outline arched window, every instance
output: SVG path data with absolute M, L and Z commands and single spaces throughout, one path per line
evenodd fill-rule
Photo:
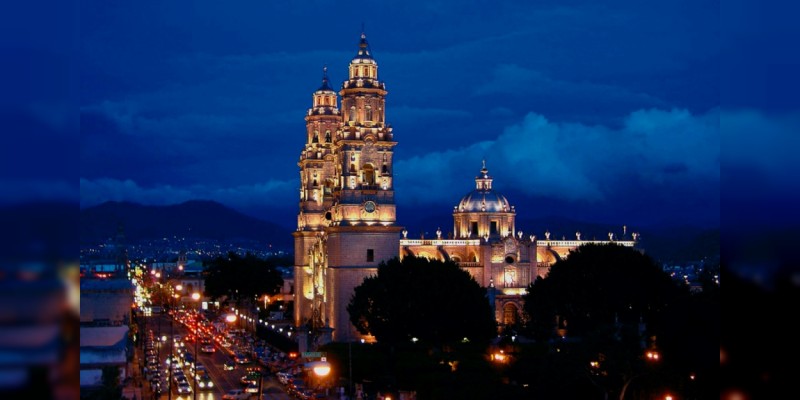
M 330 130 L 327 130 L 325 134 L 325 142 L 327 143 L 331 143 L 331 134 Z
M 314 131 L 313 137 L 312 139 L 312 143 L 318 143 L 319 141 L 319 135 L 318 131 Z
M 356 172 L 356 168 L 354 163 L 351 163 L 350 168 L 350 173 L 354 173 Z
M 382 165 L 381 173 L 384 174 L 388 174 L 388 166 L 385 164 Z
M 351 106 L 350 110 L 349 119 L 351 121 L 355 121 L 356 117 L 356 108 L 355 106 Z
M 517 321 L 517 313 L 518 313 L 516 305 L 512 303 L 508 303 L 503 306 L 503 321 L 504 325 L 515 325 Z
M 374 168 L 371 164 L 367 164 L 363 166 L 364 178 L 364 184 L 369 185 L 375 185 L 375 173 Z
M 372 113 L 372 108 L 369 106 L 367 106 L 366 109 L 366 115 L 365 120 L 368 121 L 372 121 L 373 114 Z

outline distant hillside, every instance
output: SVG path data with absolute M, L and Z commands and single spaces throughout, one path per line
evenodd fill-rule
M 109 202 L 81 210 L 80 221 L 80 235 L 82 243 L 91 243 L 104 240 L 115 235 L 119 224 L 123 224 L 126 240 L 133 241 L 175 236 L 224 240 L 246 239 L 260 241 L 278 247 L 288 248 L 292 242 L 291 232 L 287 228 L 242 214 L 217 202 L 196 200 L 170 206 L 149 206 L 126 202 Z

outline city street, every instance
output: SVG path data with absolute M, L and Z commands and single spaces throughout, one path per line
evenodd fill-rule
M 257 365 L 253 362 L 246 364 L 237 364 L 233 370 L 225 370 L 223 365 L 227 362 L 233 362 L 233 357 L 223 348 L 214 342 L 215 351 L 211 353 L 200 352 L 201 344 L 197 344 L 198 354 L 197 363 L 204 366 L 214 385 L 213 389 L 197 389 L 196 398 L 194 393 L 177 395 L 176 385 L 172 384 L 173 390 L 171 396 L 167 393 L 162 393 L 159 399 L 187 399 L 210 400 L 221 400 L 223 394 L 233 389 L 244 389 L 245 385 L 240 382 L 240 378 L 246 373 L 246 368 Z M 184 339 L 189 332 L 184 325 L 179 322 L 172 320 L 171 316 L 164 314 L 147 317 L 145 329 L 151 329 L 157 339 L 166 337 L 167 341 L 157 346 L 160 365 L 166 365 L 166 360 L 173 343 L 173 338 L 177 335 Z M 284 400 L 289 398 L 275 377 L 269 375 L 263 377 L 262 390 L 264 399 Z M 195 384 L 189 367 L 184 367 L 183 370 L 194 392 Z M 184 346 L 186 353 L 195 355 L 195 342 L 187 342 Z M 142 355 L 142 349 L 140 345 L 136 350 L 140 359 L 144 359 Z M 253 394 L 250 398 L 256 398 L 257 394 Z M 149 387 L 148 382 L 143 383 Z

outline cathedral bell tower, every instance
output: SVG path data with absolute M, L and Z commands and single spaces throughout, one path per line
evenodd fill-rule
M 362 33 L 357 54 L 349 63 L 349 76 L 340 89 L 342 112 L 336 106 L 336 93 L 329 88 L 326 73 L 322 87 L 314 93 L 314 104 L 306 115 L 307 140 L 299 162 L 301 179 L 298 227 L 295 234 L 295 325 L 307 325 L 321 332 L 332 332 L 333 341 L 353 340 L 361 336 L 351 324 L 346 309 L 355 287 L 361 284 L 364 278 L 376 274 L 380 262 L 399 255 L 399 233 L 403 228 L 397 226 L 393 181 L 393 151 L 395 144 L 392 129 L 385 121 L 385 86 L 378 78 L 378 63 L 373 59 L 366 36 Z
M 331 89 L 325 66 L 321 86 L 312 95 L 312 106 L 306 112 L 306 140 L 298 162 L 300 170 L 299 209 L 297 220 L 297 230 L 293 235 L 295 239 L 294 251 L 295 255 L 295 313 L 297 326 L 307 321 L 320 326 L 322 319 L 322 305 L 325 301 L 324 282 L 325 265 L 324 242 L 324 229 L 330 222 L 329 211 L 334 202 L 333 191 L 337 181 L 335 162 L 336 158 L 334 140 L 339 129 L 341 118 L 336 93 Z
M 342 99 L 341 129 L 335 142 L 337 157 L 338 186 L 334 193 L 335 203 L 331 211 L 331 224 L 327 229 L 327 246 L 329 309 L 329 327 L 333 328 L 333 338 L 337 341 L 349 341 L 361 337 L 350 322 L 346 308 L 355 289 L 366 277 L 376 274 L 379 262 L 399 256 L 399 233 L 403 228 L 396 225 L 396 214 L 393 175 L 393 150 L 395 146 L 392 129 L 385 121 L 385 84 L 378 79 L 378 65 L 372 55 L 366 36 L 362 33 L 357 53 L 350 63 L 348 80 L 344 81 L 339 93 Z
M 338 200 L 332 216 L 332 223 L 337 226 L 381 225 L 386 226 L 394 225 L 396 218 L 393 185 L 392 159 L 394 145 L 392 129 L 385 121 L 385 84 L 378 80 L 378 66 L 371 54 L 366 36 L 362 33 L 358 51 L 349 66 L 349 79 L 343 82 L 342 88 L 339 93 L 342 98 L 342 127 L 336 144 L 339 155 L 337 169 L 340 175 Z

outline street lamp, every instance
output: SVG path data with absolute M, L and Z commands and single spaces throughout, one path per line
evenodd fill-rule
M 331 370 L 331 366 L 329 362 L 325 361 L 318 361 L 311 363 L 311 367 L 314 374 L 318 379 L 318 386 L 322 386 L 321 384 L 321 380 L 330 374 Z M 327 393 L 327 387 L 326 389 L 326 395 Z

